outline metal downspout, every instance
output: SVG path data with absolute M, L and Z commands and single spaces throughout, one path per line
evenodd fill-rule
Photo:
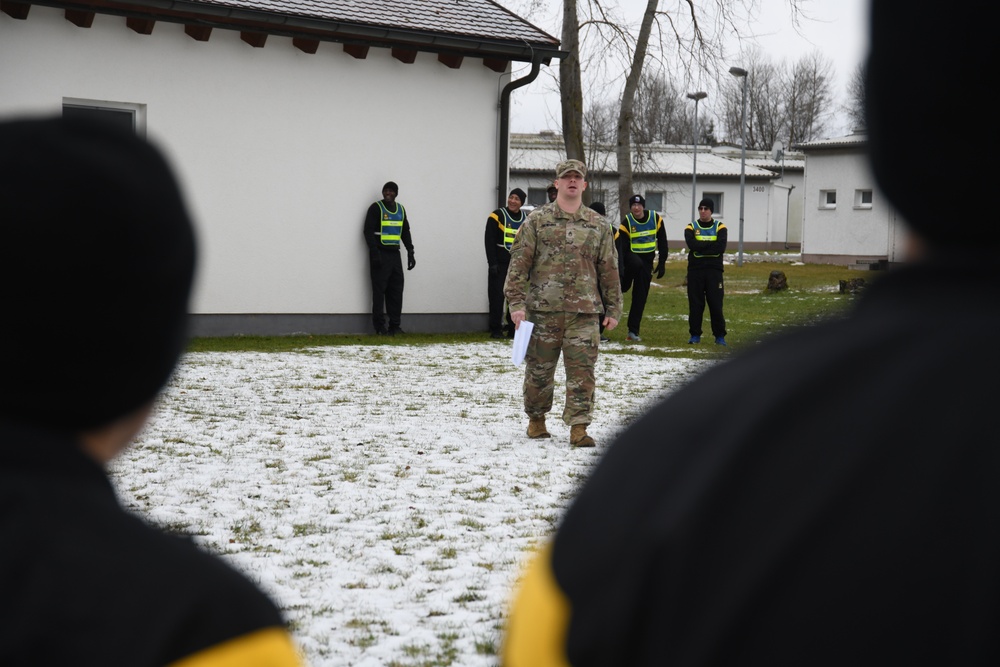
M 542 56 L 537 54 L 532 57 L 532 66 L 528 75 L 518 80 L 509 82 L 502 90 L 500 98 L 500 124 L 498 142 L 498 160 L 497 183 L 496 187 L 498 208 L 506 206 L 507 194 L 506 190 L 509 161 L 509 152 L 510 96 L 513 90 L 528 84 L 536 79 L 540 71 Z

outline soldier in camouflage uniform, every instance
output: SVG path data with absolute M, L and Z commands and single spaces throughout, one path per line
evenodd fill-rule
M 525 356 L 524 404 L 529 420 L 527 435 L 531 438 L 549 438 L 544 416 L 552 409 L 556 365 L 562 352 L 567 384 L 563 420 L 571 427 L 570 443 L 578 447 L 593 447 L 596 443 L 585 431 L 591 420 L 595 383 L 595 366 L 599 344 L 598 315 L 606 312 L 602 323 L 607 330 L 613 329 L 621 318 L 622 298 L 613 233 L 603 217 L 582 204 L 582 194 L 586 187 L 586 166 L 578 160 L 566 160 L 557 165 L 555 185 L 558 191 L 556 200 L 535 210 L 519 228 L 511 250 L 511 259 L 504 290 L 510 307 L 510 316 L 516 327 L 528 319 L 536 325 Z

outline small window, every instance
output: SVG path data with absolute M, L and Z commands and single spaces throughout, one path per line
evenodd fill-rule
M 646 192 L 644 196 L 646 201 L 645 209 L 650 210 L 662 211 L 663 205 L 663 192 Z
M 857 208 L 868 209 L 872 208 L 872 200 L 873 202 L 872 191 L 871 189 L 864 190 L 855 190 L 855 196 L 854 207 Z
M 141 136 L 145 136 L 145 113 L 146 105 L 130 103 L 68 98 L 63 99 L 62 113 L 64 117 L 83 117 L 103 120 L 133 132 Z
M 713 218 L 722 218 L 724 215 L 724 197 L 722 192 L 703 192 L 701 199 L 708 199 L 712 200 L 714 205 L 713 212 Z M 697 211 L 694 212 L 697 216 Z
M 836 190 L 821 190 L 820 195 L 819 208 L 824 209 L 835 209 L 837 202 L 837 195 Z

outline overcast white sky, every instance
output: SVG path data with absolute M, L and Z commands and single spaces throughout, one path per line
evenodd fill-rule
M 754 34 L 761 49 L 776 63 L 785 58 L 791 62 L 816 50 L 830 58 L 835 68 L 834 93 L 838 103 L 846 103 L 846 90 L 848 81 L 855 68 L 865 56 L 867 47 L 867 15 L 869 0 L 799 0 L 804 16 L 797 29 L 792 23 L 788 0 L 760 0 L 757 19 L 748 25 L 748 32 Z M 554 61 L 550 67 L 543 67 L 542 74 L 535 82 L 515 91 L 512 97 L 511 131 L 516 132 L 536 132 L 547 129 L 558 129 L 560 124 L 559 98 L 554 89 L 553 78 L 558 72 L 558 62 Z M 520 14 L 542 29 L 557 37 L 561 34 L 561 0 L 542 0 L 542 10 L 528 11 L 530 0 L 497 0 L 503 5 Z M 637 24 L 645 5 L 642 0 L 618 0 L 626 12 L 634 15 Z M 851 129 L 841 113 L 831 125 L 830 136 L 846 135 Z M 735 40 L 726 47 L 734 53 L 730 65 L 740 65 L 738 54 L 739 44 Z M 529 68 L 515 69 L 515 79 L 524 76 Z M 706 88 L 695 81 L 691 90 Z M 609 88 L 622 85 L 620 81 L 607 84 Z M 710 106 L 703 102 L 701 110 L 709 110 Z

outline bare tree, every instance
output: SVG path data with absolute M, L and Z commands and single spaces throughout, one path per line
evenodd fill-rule
M 584 160 L 583 129 L 583 102 L 581 72 L 579 55 L 580 49 L 577 4 L 577 0 L 563 0 L 562 48 L 570 54 L 559 62 L 563 135 L 568 159 Z
M 779 140 L 790 146 L 819 136 L 825 128 L 832 109 L 831 83 L 833 66 L 829 59 L 817 53 L 802 58 L 790 67 L 785 63 L 776 66 L 756 49 L 748 53 L 746 85 L 747 105 L 746 128 L 741 127 L 742 112 L 743 78 L 735 78 L 727 82 L 722 91 L 724 109 L 722 114 L 727 138 L 734 143 L 741 141 L 745 128 L 746 148 L 754 150 L 768 150 Z
M 634 115 L 633 110 L 635 96 L 641 77 L 658 0 L 648 0 L 643 16 L 629 73 L 626 79 L 619 112 L 616 145 L 617 163 L 619 176 L 618 197 L 621 218 L 626 214 L 627 203 L 632 187 L 632 176 L 631 129 Z
M 865 128 L 867 124 L 866 117 L 865 90 L 865 70 L 864 63 L 860 63 L 855 69 L 848 83 L 848 104 L 846 110 L 852 129 Z
M 657 76 L 642 76 L 635 100 L 632 136 L 634 143 L 643 144 L 655 142 L 672 143 L 687 143 L 692 136 L 693 120 L 693 112 L 689 105 L 684 104 L 685 96 L 665 74 Z
M 615 0 L 562 0 L 562 48 L 571 54 L 561 62 L 559 86 L 561 95 L 562 129 L 567 156 L 581 158 L 584 154 L 584 118 L 582 72 L 602 81 L 625 79 L 620 97 L 615 149 L 618 157 L 619 192 L 628 194 L 632 188 L 632 142 L 657 135 L 635 136 L 636 96 L 647 59 L 657 60 L 662 68 L 682 73 L 685 78 L 693 73 L 713 76 L 723 55 L 722 34 L 746 35 L 748 19 L 759 9 L 761 0 L 647 0 L 638 33 L 628 27 L 628 22 L 616 13 L 619 8 Z M 794 24 L 803 16 L 801 7 L 807 0 L 785 0 Z M 624 195 L 619 204 L 624 207 Z
M 592 103 L 587 109 L 584 115 L 584 136 L 585 144 L 606 145 L 612 143 L 615 138 L 619 103 L 617 99 L 608 101 Z
M 832 61 L 817 51 L 796 61 L 785 83 L 785 114 L 787 122 L 787 141 L 789 146 L 811 140 L 820 136 L 825 129 L 832 107 L 832 96 L 831 83 L 833 68 Z

